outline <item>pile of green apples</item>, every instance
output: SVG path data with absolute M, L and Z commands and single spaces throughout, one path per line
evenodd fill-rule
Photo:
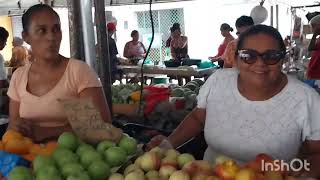
M 41 155 L 36 157 L 32 163 L 32 171 L 24 167 L 15 167 L 10 173 L 7 180 L 106 180 L 110 176 L 112 168 L 120 166 L 127 161 L 130 156 L 136 153 L 137 149 L 137 142 L 135 139 L 124 134 L 120 141 L 117 143 L 107 140 L 102 141 L 96 146 L 90 145 L 82 141 L 75 135 L 69 132 L 64 132 L 58 139 L 58 148 L 53 152 L 52 156 L 45 156 Z
M 217 178 L 213 176 L 213 167 L 209 162 L 201 160 L 195 160 L 194 156 L 188 153 L 180 153 L 174 149 L 170 149 L 166 150 L 156 147 L 150 151 L 145 153 L 136 159 L 134 163 L 126 167 L 122 173 L 117 173 L 111 174 L 108 180 L 201 180 L 199 179 L 208 180 L 216 180 Z

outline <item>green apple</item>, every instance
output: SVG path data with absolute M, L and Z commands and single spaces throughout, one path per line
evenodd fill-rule
M 80 158 L 81 164 L 86 168 L 88 168 L 90 164 L 96 161 L 100 161 L 102 160 L 102 156 L 96 151 L 92 151 L 91 150 L 83 152 Z
M 59 175 L 50 175 L 42 174 L 37 176 L 36 176 L 35 180 L 62 180 L 62 177 Z
M 153 170 L 158 170 L 160 166 L 161 161 L 160 159 L 155 152 L 148 152 L 144 154 L 141 157 L 140 162 L 140 166 L 143 170 L 147 172 Z
M 173 149 L 170 149 L 166 151 L 165 156 L 170 158 L 171 159 L 177 159 L 177 158 L 180 154 L 177 150 Z
M 184 153 L 184 154 L 179 155 L 177 159 L 178 164 L 181 169 L 185 164 L 186 164 L 191 161 L 195 161 L 195 158 L 193 157 L 194 156 L 188 153 Z
M 137 166 L 141 167 L 141 162 L 142 156 L 140 156 L 135 160 L 134 164 L 139 165 Z
M 92 180 L 106 180 L 107 178 L 110 174 L 110 168 L 108 164 L 107 164 L 101 160 L 102 161 L 96 161 L 90 164 L 89 168 L 88 166 L 88 170 L 89 176 L 90 176 Z
M 162 165 L 160 169 L 159 170 L 159 176 L 162 178 L 168 179 L 171 175 L 172 174 L 176 171 L 178 170 L 175 168 L 175 167 L 167 165 L 163 166 Z
M 79 172 L 74 174 L 73 174 L 67 177 L 66 180 L 91 180 L 89 176 L 86 172 Z
M 64 177 L 67 177 L 78 172 L 81 172 L 85 169 L 78 163 L 70 163 L 63 165 L 61 169 L 61 172 Z
M 163 158 L 165 154 L 165 150 L 160 148 L 160 147 L 157 146 L 153 148 L 149 151 L 151 152 L 155 152 L 160 158 Z
M 37 172 L 36 174 L 37 178 L 39 176 L 43 177 L 48 176 L 60 176 L 59 170 L 53 165 L 45 165 L 47 166 L 40 167 Z
M 170 180 L 188 180 L 192 179 L 190 178 L 188 173 L 182 170 L 178 170 L 180 171 L 176 171 L 172 173 L 169 179 Z M 205 179 L 204 177 L 203 179 Z
M 105 141 L 100 142 L 97 147 L 97 151 L 101 154 L 105 154 L 104 153 L 107 149 L 111 147 L 115 147 L 117 145 L 113 142 L 108 140 L 103 140 Z
M 54 166 L 55 164 L 55 163 L 54 159 L 49 156 L 39 155 L 37 156 L 36 157 L 32 163 L 33 168 L 34 172 L 37 172 L 39 168 L 50 165 Z
M 126 136 L 123 136 L 120 141 L 118 145 L 120 147 L 124 149 L 128 155 L 134 154 L 136 152 L 137 148 L 137 142 L 134 138 Z
M 110 148 L 106 150 L 104 154 L 105 158 L 105 159 L 110 166 L 113 167 L 118 166 L 122 164 L 126 161 L 127 156 L 125 151 L 122 148 L 118 147 L 110 147 Z
M 123 175 L 118 173 L 113 173 L 115 174 L 111 174 L 108 179 L 109 180 L 124 180 L 124 176 Z
M 125 169 L 123 174 L 126 176 L 128 174 L 133 171 L 137 169 L 141 169 L 140 168 L 139 166 L 135 164 L 130 164 L 132 165 L 127 166 Z
M 32 174 L 31 173 L 29 169 L 25 167 L 19 166 L 16 167 L 9 173 L 8 180 L 33 180 Z
M 138 171 L 134 171 L 125 176 L 125 180 L 146 180 L 145 175 L 144 177 L 144 173 L 141 169 L 141 171 L 137 170 Z
M 61 147 L 68 149 L 72 150 L 70 151 L 75 151 L 77 148 L 79 144 L 78 145 L 79 141 L 78 139 L 73 133 L 69 132 L 65 132 L 59 136 L 58 141 L 58 146 Z
M 69 163 L 75 163 L 79 162 L 79 158 L 76 154 L 71 151 L 67 149 L 60 148 L 54 152 L 53 155 L 54 160 L 55 160 L 59 167 L 61 167 L 66 164 Z
M 245 168 L 240 170 L 236 173 L 235 180 L 252 180 L 256 179 L 255 172 L 252 170 L 248 168 Z M 266 179 L 271 180 L 271 179 L 274 180 L 276 179 L 273 179 L 269 177 L 268 178 L 268 173 L 265 174 Z M 280 174 L 279 179 L 283 179 L 282 178 Z
M 91 151 L 95 151 L 94 147 L 88 144 L 82 144 L 77 148 L 76 153 L 78 156 L 81 156 L 83 152 L 91 150 Z
M 148 172 L 144 175 L 148 178 L 146 179 L 149 179 L 157 177 L 159 178 L 159 172 L 154 170 Z

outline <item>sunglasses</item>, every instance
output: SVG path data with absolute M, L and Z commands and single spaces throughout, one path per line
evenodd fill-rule
M 262 57 L 261 58 L 266 65 L 274 65 L 281 61 L 285 56 L 285 54 L 283 51 L 277 50 L 268 50 L 263 53 L 260 53 L 254 50 L 248 49 L 246 50 L 238 50 L 238 55 L 239 59 L 248 64 L 254 64 L 258 59 L 258 57 Z

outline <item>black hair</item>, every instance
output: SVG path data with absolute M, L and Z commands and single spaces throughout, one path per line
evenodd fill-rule
M 232 32 L 233 30 L 233 29 L 229 24 L 225 23 L 223 23 L 222 25 L 221 23 L 220 30 L 223 31 L 228 31 Z
M 57 16 L 59 19 L 59 16 L 55 10 L 50 6 L 46 4 L 37 4 L 32 6 L 23 14 L 22 19 L 23 32 L 27 32 L 33 15 L 38 12 L 44 11 L 46 10 L 51 12 Z
M 254 25 L 254 21 L 253 21 L 252 17 L 248 16 L 243 16 L 239 17 L 236 21 L 235 25 L 237 28 L 246 26 L 250 26 Z
M 133 30 L 131 33 L 131 37 L 132 37 L 139 32 L 137 30 Z
M 284 54 L 286 51 L 286 47 L 283 40 L 281 35 L 278 30 L 271 26 L 269 26 L 260 24 L 251 27 L 240 35 L 238 41 L 237 45 L 236 54 L 237 55 L 238 50 L 242 49 L 244 42 L 247 38 L 253 35 L 261 34 L 265 34 L 270 36 L 274 38 L 278 43 L 281 52 L 282 51 Z
M 177 30 L 181 31 L 180 24 L 178 23 L 174 23 L 170 29 L 171 33 Z
M 7 39 L 9 35 L 8 31 L 4 28 L 2 27 L 0 27 L 0 41 L 4 41 L 7 40 Z

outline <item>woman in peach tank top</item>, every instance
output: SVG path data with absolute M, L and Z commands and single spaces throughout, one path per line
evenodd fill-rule
M 35 60 L 29 64 L 16 70 L 11 79 L 8 95 L 10 98 L 10 114 L 9 128 L 14 129 L 33 139 L 34 141 L 41 142 L 56 138 L 63 132 L 72 130 L 62 109 L 57 100 L 63 98 L 90 98 L 95 106 L 100 112 L 103 120 L 107 122 L 111 122 L 110 114 L 99 79 L 94 71 L 85 63 L 81 61 L 64 57 L 59 54 L 59 51 L 62 35 L 59 16 L 49 5 L 39 4 L 31 7 L 25 12 L 22 18 L 23 28 L 22 34 L 25 41 L 31 45 L 33 55 Z

